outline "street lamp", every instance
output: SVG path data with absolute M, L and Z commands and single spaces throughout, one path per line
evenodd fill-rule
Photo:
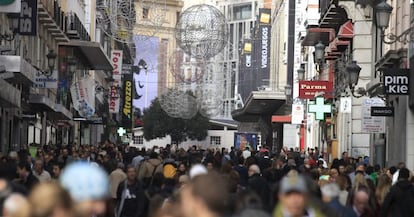
M 387 29 L 389 25 L 389 22 L 393 7 L 387 3 L 384 0 L 375 6 L 376 23 L 377 27 L 381 29 L 381 40 L 386 44 L 392 44 L 396 42 L 400 42 L 405 44 L 414 41 L 414 35 L 412 34 L 413 28 L 414 27 L 411 27 L 402 32 L 400 35 L 396 35 L 392 33 L 387 33 L 389 34 L 385 35 L 385 29 Z
M 317 67 L 316 70 L 317 70 L 319 74 L 323 65 L 323 63 L 325 52 L 325 45 L 320 41 L 313 47 L 315 48 L 314 57 L 314 61 Z
M 50 77 L 53 73 L 54 68 L 55 64 L 56 57 L 57 57 L 56 53 L 54 53 L 54 50 L 50 50 L 48 54 L 46 55 L 48 63 L 49 72 L 45 72 L 44 75 L 48 77 Z
M 376 16 L 376 21 L 377 27 L 378 27 L 383 31 L 388 28 L 389 24 L 390 16 L 392 12 L 393 8 L 393 7 L 384 1 L 381 1 L 380 3 L 375 6 Z
M 302 67 L 300 67 L 297 71 L 298 75 L 298 79 L 299 81 L 304 80 L 305 74 L 305 69 Z
M 356 61 L 352 61 L 346 66 L 346 70 L 348 74 L 349 82 L 349 87 L 353 96 L 357 98 L 359 98 L 365 96 L 367 93 L 365 89 L 363 88 L 358 88 L 356 91 L 355 88 L 358 83 L 361 68 L 357 63 Z
M 73 57 L 69 57 L 71 58 L 68 58 L 67 63 L 69 73 L 72 74 L 76 72 L 76 70 L 77 66 L 76 68 L 77 63 L 76 61 Z

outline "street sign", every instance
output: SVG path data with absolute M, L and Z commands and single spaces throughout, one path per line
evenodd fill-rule
M 394 107 L 371 107 L 371 116 L 390 116 L 390 117 L 394 116 Z
M 314 99 L 317 101 L 313 104 L 309 104 L 308 108 L 308 112 L 313 113 L 315 113 L 315 119 L 318 120 L 324 120 L 325 118 L 325 114 L 327 113 L 331 113 L 332 111 L 332 105 L 330 104 L 325 104 L 324 99 L 323 97 L 318 97 Z

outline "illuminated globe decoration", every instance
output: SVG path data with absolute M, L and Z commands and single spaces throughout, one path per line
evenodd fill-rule
M 132 35 L 137 34 L 141 36 L 139 40 L 145 40 L 152 36 L 157 32 L 159 28 L 164 22 L 165 18 L 166 0 L 139 0 L 141 1 L 127 0 L 120 1 L 118 0 L 109 0 L 105 1 L 97 1 L 96 10 L 96 18 L 97 24 L 108 36 L 117 41 L 133 45 Z
M 136 6 L 137 15 L 136 20 L 136 25 L 134 29 L 134 34 L 139 36 L 139 40 L 145 40 L 155 35 L 159 30 L 161 26 L 165 23 L 166 17 L 166 0 L 139 0 Z
M 222 51 L 226 44 L 228 39 L 228 32 L 226 20 L 223 14 L 216 8 L 212 6 L 204 4 L 193 6 L 185 10 L 181 15 L 176 25 L 175 36 L 178 44 L 183 50 L 186 53 L 197 59 L 208 59 L 215 56 Z
M 162 109 L 171 117 L 175 118 L 190 119 L 196 115 L 198 110 L 197 109 L 197 102 L 195 98 L 189 94 L 177 88 L 173 89 L 170 89 L 159 97 L 159 101 Z
M 174 77 L 176 82 L 181 83 L 179 82 L 188 83 L 196 82 L 203 78 L 204 73 L 206 69 L 206 63 L 204 60 L 200 59 L 191 58 L 191 56 L 183 52 L 183 50 L 179 48 L 173 52 L 169 59 L 169 64 L 171 72 Z

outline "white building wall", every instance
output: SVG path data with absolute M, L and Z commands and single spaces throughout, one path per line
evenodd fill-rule
M 209 130 L 208 135 L 205 140 L 201 141 L 196 141 L 190 140 L 183 142 L 179 144 L 179 148 L 182 148 L 187 149 L 192 146 L 195 145 L 204 148 L 222 148 L 222 147 L 230 149 L 234 144 L 234 133 L 238 132 L 236 130 Z M 148 149 L 149 149 L 155 146 L 161 147 L 165 147 L 167 144 L 171 144 L 171 140 L 170 136 L 165 136 L 167 137 L 151 140 L 150 141 L 144 140 L 144 144 L 135 144 L 131 141 L 130 145 L 136 147 L 140 148 L 144 147 Z M 221 144 L 220 146 L 214 145 L 210 145 L 210 138 L 213 136 L 217 136 L 221 137 Z M 143 136 L 143 131 L 141 130 L 137 130 L 134 132 L 135 136 Z

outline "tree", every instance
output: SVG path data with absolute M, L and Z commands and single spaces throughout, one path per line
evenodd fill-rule
M 150 140 L 164 137 L 168 135 L 171 137 L 172 142 L 178 144 L 188 139 L 202 141 L 208 136 L 209 119 L 201 115 L 199 112 L 191 119 L 185 120 L 187 119 L 176 118 L 170 117 L 162 108 L 157 98 L 152 101 L 151 105 L 148 109 L 144 110 L 143 121 L 143 125 L 144 137 L 146 140 Z

